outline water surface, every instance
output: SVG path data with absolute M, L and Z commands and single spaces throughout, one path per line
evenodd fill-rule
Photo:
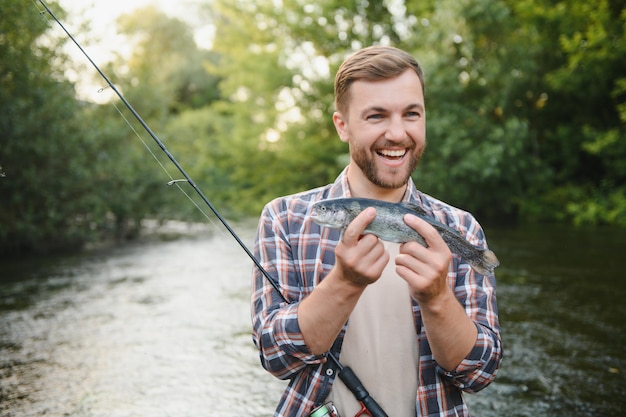
M 622 272 L 622 260 L 626 250 L 626 230 L 599 228 L 584 229 L 562 226 L 537 226 L 512 229 L 488 229 L 488 239 L 503 265 L 497 270 L 498 284 L 498 301 L 505 353 L 501 370 L 494 384 L 481 393 L 468 397 L 477 416 L 616 416 L 626 415 L 626 408 L 622 400 L 626 395 L 626 306 L 626 279 Z
M 273 378 L 262 369 L 251 341 L 248 298 L 251 263 L 232 238 L 212 227 L 175 239 L 145 239 L 137 243 L 54 258 L 2 261 L 0 265 L 0 416 L 178 417 L 213 416 L 270 416 L 285 384 Z M 505 351 L 503 366 L 494 384 L 468 399 L 474 416 L 624 416 L 626 357 L 626 280 L 621 273 L 622 257 L 626 249 L 626 233 L 622 230 L 542 227 L 510 229 L 486 228 L 490 244 L 503 264 L 497 269 L 499 305 Z M 254 230 L 248 225 L 235 227 L 249 246 Z

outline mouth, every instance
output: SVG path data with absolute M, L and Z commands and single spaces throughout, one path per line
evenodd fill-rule
M 382 158 L 391 161 L 401 161 L 408 152 L 408 149 L 404 148 L 405 149 L 400 149 L 394 150 L 384 149 L 378 150 L 377 149 L 376 154 Z

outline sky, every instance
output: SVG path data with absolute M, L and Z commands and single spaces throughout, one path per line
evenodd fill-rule
M 167 14 L 185 21 L 198 28 L 196 39 L 201 46 L 210 47 L 209 36 L 205 36 L 210 29 L 207 24 L 203 24 L 198 12 L 198 5 L 208 1 L 199 0 L 57 0 L 62 7 L 68 12 L 68 19 L 72 21 L 88 20 L 94 35 L 103 36 L 112 42 L 110 46 L 114 48 L 114 44 L 111 40 L 114 34 L 115 22 L 116 18 L 121 15 L 149 5 L 154 5 Z

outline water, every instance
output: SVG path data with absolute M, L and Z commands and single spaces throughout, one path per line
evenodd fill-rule
M 622 257 L 626 252 L 626 230 L 598 229 L 577 229 L 569 227 L 544 227 L 508 230 L 492 230 L 489 234 L 490 242 L 503 264 L 498 271 L 498 299 L 505 351 L 505 359 L 496 382 L 484 393 L 469 398 L 479 416 L 626 416 L 626 406 L 622 403 L 626 395 L 626 281 L 622 272 Z
M 178 417 L 213 416 L 270 416 L 285 384 L 263 371 L 251 341 L 248 297 L 251 262 L 232 239 L 211 227 L 176 239 L 168 235 L 110 249 L 93 250 L 73 256 L 30 260 L 1 261 L 0 269 L 0 416 Z M 621 273 L 621 259 L 626 249 L 626 231 L 584 230 L 555 228 L 487 229 L 490 243 L 503 264 L 498 269 L 498 296 L 506 357 L 496 382 L 482 392 L 467 397 L 474 416 L 623 416 L 626 380 L 626 280 Z M 251 225 L 238 225 L 236 229 L 249 246 L 254 233 Z
M 0 415 L 5 416 L 199 416 L 270 416 L 284 383 L 274 379 L 261 368 L 250 337 L 249 298 L 250 263 L 233 240 L 219 234 L 215 236 L 201 233 L 196 236 L 173 241 L 151 241 L 70 257 L 48 259 L 36 265 L 21 262 L 3 265 L 0 311 Z

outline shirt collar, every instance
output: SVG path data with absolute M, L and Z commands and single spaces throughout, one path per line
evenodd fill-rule
M 329 194 L 329 198 L 340 198 L 342 197 L 347 198 L 351 197 L 347 174 L 348 169 L 347 165 L 337 178 L 331 187 Z
M 348 167 L 346 166 L 337 178 L 331 187 L 329 194 L 329 198 L 350 198 L 352 197 L 349 186 L 347 173 Z M 416 202 L 421 203 L 420 193 L 417 189 L 412 178 L 410 176 L 402 201 L 405 202 Z

